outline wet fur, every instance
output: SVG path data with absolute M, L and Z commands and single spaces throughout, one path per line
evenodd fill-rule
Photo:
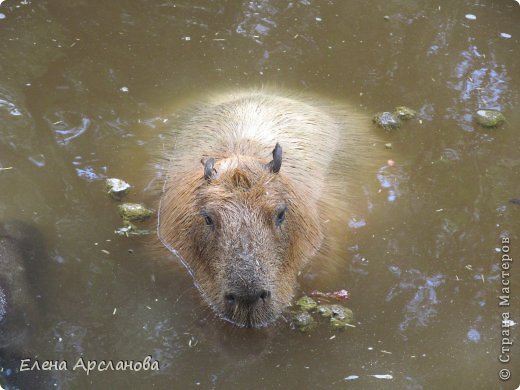
M 275 320 L 292 298 L 297 275 L 321 247 L 326 233 L 326 222 L 347 214 L 349 199 L 349 187 L 359 167 L 367 167 L 373 140 L 367 130 L 369 121 L 350 107 L 324 103 L 322 99 L 285 93 L 271 89 L 256 89 L 216 95 L 186 111 L 172 131 L 171 145 L 165 145 L 165 183 L 159 208 L 158 235 L 163 244 L 180 258 L 189 271 L 206 302 L 222 317 L 240 326 L 263 326 Z M 273 291 L 271 302 L 226 312 L 223 297 L 227 291 L 234 291 L 237 284 L 250 285 L 257 283 Z M 217 241 L 204 223 L 204 210 L 218 210 L 221 225 Z M 272 173 L 266 167 L 272 159 L 273 148 L 278 141 L 283 149 L 282 165 L 279 173 Z M 284 229 L 273 229 L 272 218 L 279 204 L 287 204 L 288 210 Z M 210 180 L 204 162 L 211 158 L 214 176 Z M 253 242 L 246 255 L 244 248 L 249 241 Z M 249 233 L 252 239 L 244 239 Z
M 26 269 L 37 254 L 35 250 L 40 235 L 35 233 L 35 229 L 18 222 L 0 224 L 0 351 L 4 348 L 15 349 L 22 347 L 27 341 L 29 330 L 38 316 L 38 313 L 32 292 L 29 286 Z

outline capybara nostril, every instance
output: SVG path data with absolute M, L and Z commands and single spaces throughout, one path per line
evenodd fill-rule
M 265 302 L 266 301 L 270 298 L 271 294 L 270 291 L 265 290 L 261 290 L 260 293 L 260 299 Z
M 270 292 L 264 289 L 253 289 L 251 290 L 247 290 L 240 294 L 236 296 L 236 302 L 246 305 L 253 305 L 261 301 L 265 303 L 270 296 Z
M 224 295 L 224 301 L 227 306 L 233 306 L 238 304 L 245 305 L 253 305 L 259 302 L 267 303 L 271 295 L 270 291 L 263 289 L 255 289 L 251 290 L 247 290 L 242 293 L 236 294 L 232 293 L 228 293 Z

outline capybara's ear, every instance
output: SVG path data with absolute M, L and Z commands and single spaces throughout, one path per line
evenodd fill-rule
M 270 172 L 274 173 L 278 173 L 280 171 L 282 160 L 282 149 L 279 143 L 277 142 L 274 149 L 273 150 L 272 154 L 273 156 L 273 160 L 267 164 L 266 163 L 266 167 Z
M 201 161 L 204 166 L 204 179 L 208 181 L 210 181 L 213 177 L 213 175 L 215 171 L 214 167 L 215 159 L 211 157 L 205 160 L 203 158 Z

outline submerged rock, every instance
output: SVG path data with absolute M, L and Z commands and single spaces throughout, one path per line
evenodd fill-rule
M 316 323 L 312 316 L 307 312 L 303 311 L 305 312 L 300 312 L 295 314 L 292 321 L 295 327 L 300 330 L 300 331 L 305 332 L 309 331 L 313 329 Z
M 490 128 L 498 126 L 502 124 L 505 120 L 504 115 L 500 111 L 483 109 L 476 112 L 476 119 L 477 123 L 484 127 Z
M 353 319 L 353 312 L 348 308 L 338 305 L 331 305 L 332 315 L 330 319 L 330 324 L 333 329 L 343 329 L 348 326 L 355 327 L 352 325 Z
M 152 211 L 141 204 L 133 203 L 124 203 L 118 206 L 119 215 L 120 214 L 124 221 L 142 221 L 148 218 L 152 215 Z
M 354 326 L 350 324 L 350 322 L 332 317 L 330 321 L 330 325 L 332 329 L 344 329 L 347 327 L 354 327 Z
M 317 308 L 317 312 L 323 317 L 328 318 L 332 316 L 332 310 L 330 306 L 331 305 L 318 305 Z
M 293 315 L 291 325 L 295 328 L 305 332 L 317 326 L 317 322 L 323 322 L 324 320 L 318 321 L 320 316 L 324 319 L 328 319 L 329 325 L 334 329 L 343 329 L 346 327 L 356 327 L 353 324 L 353 311 L 339 304 L 318 303 L 309 296 L 303 296 L 294 303 L 299 308 Z M 309 295 L 316 296 L 320 296 L 328 300 L 335 297 L 337 299 L 348 299 L 349 294 L 346 290 L 342 290 L 331 293 L 325 293 L 315 290 Z
M 417 115 L 416 111 L 406 106 L 398 106 L 400 107 L 396 107 L 394 113 L 398 118 L 402 120 L 406 120 L 413 119 Z
M 116 178 L 107 178 L 105 182 L 106 188 L 108 193 L 116 200 L 120 200 L 128 193 L 131 186 L 126 182 L 120 179 Z
M 331 305 L 330 308 L 332 312 L 332 318 L 343 320 L 350 322 L 353 320 L 353 313 L 350 309 L 340 305 Z
M 307 296 L 304 296 L 297 301 L 296 300 L 296 304 L 301 310 L 305 311 L 309 311 L 314 309 L 317 307 L 317 303 L 311 298 Z
M 388 112 L 381 112 L 376 114 L 373 118 L 373 122 L 387 131 L 399 128 L 401 125 L 401 121 L 397 116 L 392 113 Z

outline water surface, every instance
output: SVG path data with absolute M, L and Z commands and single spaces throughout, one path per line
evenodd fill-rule
M 509 364 L 499 364 L 501 313 L 508 310 L 516 324 L 519 317 L 520 265 L 511 263 L 511 307 L 499 307 L 501 238 L 509 237 L 512 257 L 520 255 L 520 155 L 519 64 L 520 8 L 514 1 L 325 1 L 303 0 L 290 2 L 264 1 L 30 1 L 6 0 L 0 7 L 0 221 L 23 220 L 43 232 L 45 247 L 41 261 L 29 270 L 37 303 L 44 309 L 26 357 L 69 361 L 69 368 L 79 359 L 143 360 L 148 354 L 160 362 L 160 371 L 116 372 L 53 371 L 45 381 L 48 388 L 260 388 L 390 388 L 394 389 L 468 388 L 515 388 L 520 382 L 520 345 L 513 345 Z M 356 328 L 337 333 L 323 324 L 308 335 L 291 329 L 287 316 L 271 328 L 259 330 L 236 329 L 217 319 L 202 303 L 188 274 L 169 253 L 149 247 L 147 237 L 125 238 L 113 234 L 122 222 L 102 187 L 104 177 L 121 177 L 134 185 L 129 201 L 142 201 L 155 208 L 157 199 L 154 160 L 179 106 L 209 92 L 267 84 L 279 86 L 353 104 L 368 116 L 403 104 L 418 110 L 419 116 L 391 134 L 368 123 L 381 140 L 374 152 L 375 168 L 367 169 L 351 214 L 345 217 L 343 245 L 334 256 L 335 271 L 315 264 L 300 279 L 299 293 L 346 288 L 352 293 L 348 304 L 356 315 Z M 485 129 L 475 123 L 474 112 L 483 108 L 501 110 L 508 121 L 498 129 Z M 9 374 L 5 363 L 1 384 L 32 382 L 30 374 Z M 513 377 L 504 383 L 497 376 L 500 369 L 510 368 Z M 512 325 L 512 340 L 518 341 L 518 325 Z M 316 261 L 332 260 L 324 255 Z

